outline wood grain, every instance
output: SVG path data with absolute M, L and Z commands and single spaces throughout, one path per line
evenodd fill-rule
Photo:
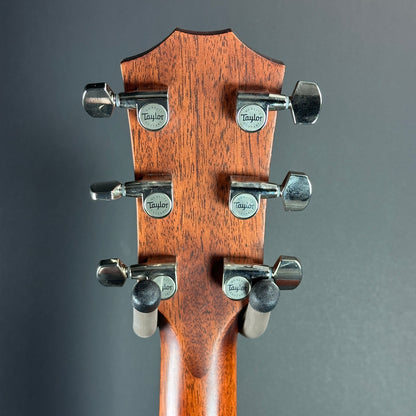
M 263 201 L 257 215 L 246 221 L 236 219 L 228 209 L 229 176 L 234 174 L 255 176 L 262 180 L 268 180 L 276 113 L 272 112 L 264 129 L 256 133 L 244 133 L 235 122 L 236 95 L 238 90 L 280 92 L 284 73 L 284 65 L 264 57 L 245 46 L 230 30 L 212 33 L 198 33 L 176 30 L 160 44 L 146 53 L 124 60 L 121 65 L 126 91 L 167 88 L 169 94 L 170 120 L 166 127 L 156 132 L 146 131 L 138 124 L 134 110 L 128 110 L 136 180 L 148 173 L 171 173 L 173 178 L 174 204 L 172 213 L 164 219 L 153 219 L 145 214 L 139 201 L 137 205 L 138 243 L 139 262 L 154 256 L 175 255 L 177 260 L 178 293 L 160 305 L 161 365 L 160 416 L 224 415 L 231 416 L 236 415 L 236 342 L 238 330 L 238 316 L 245 304 L 227 299 L 221 289 L 223 257 L 245 257 L 262 264 L 265 221 L 265 202 Z

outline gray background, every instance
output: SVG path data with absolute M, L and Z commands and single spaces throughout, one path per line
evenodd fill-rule
M 110 120 L 93 120 L 84 113 L 79 102 L 84 84 L 105 79 L 117 91 L 122 89 L 119 61 L 160 43 L 176 26 L 201 31 L 231 27 L 245 44 L 266 55 L 282 60 L 288 66 L 283 91 L 290 93 L 297 79 L 316 80 L 323 91 L 324 106 L 317 126 L 294 127 L 287 112 L 279 116 L 270 178 L 278 183 L 289 169 L 308 172 L 314 184 L 314 197 L 305 213 L 284 213 L 278 200 L 269 202 L 264 262 L 271 264 L 280 253 L 299 256 L 305 271 L 304 282 L 295 292 L 283 294 L 266 335 L 255 341 L 238 338 L 238 415 L 414 415 L 416 407 L 415 311 L 416 289 L 414 264 L 416 199 L 413 185 L 416 153 L 414 102 L 416 66 L 415 35 L 416 6 L 414 0 L 241 1 L 76 1 L 11 1 L 3 5 L 2 98 L 1 175 L 2 179 L 0 313 L 1 333 L 0 410 L 6 415 L 156 415 L 158 407 L 159 361 L 159 336 L 140 341 L 132 332 L 129 289 L 113 290 L 100 287 L 94 278 L 97 259 L 118 255 L 128 264 L 136 261 L 135 204 L 127 199 L 113 204 L 96 204 L 89 200 L 88 185 L 97 180 L 132 178 L 132 161 L 126 112 L 118 111 Z

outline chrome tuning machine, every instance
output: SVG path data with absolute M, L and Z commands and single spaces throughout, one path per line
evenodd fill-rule
M 281 185 L 258 181 L 251 177 L 239 176 L 230 176 L 230 183 L 229 207 L 233 215 L 240 219 L 247 219 L 253 217 L 258 211 L 260 203 L 260 199 L 281 198 L 285 211 L 298 211 L 303 210 L 308 206 L 312 193 L 312 185 L 307 175 L 299 172 L 289 172 Z
M 137 280 L 132 293 L 133 317 L 133 330 L 140 337 L 145 338 L 153 335 L 157 328 L 158 308 L 161 300 L 165 300 L 170 298 L 175 294 L 177 289 L 176 268 L 176 262 L 174 257 L 169 256 L 160 258 L 154 258 L 144 263 L 128 266 L 125 265 L 120 259 L 114 258 L 102 260 L 97 269 L 97 279 L 103 286 L 120 287 L 124 285 L 125 281 L 129 278 Z
M 114 93 L 107 83 L 95 83 L 86 85 L 82 99 L 82 103 L 85 110 L 90 116 L 97 118 L 103 118 L 110 117 L 115 107 L 130 109 L 135 109 L 137 114 L 137 118 L 142 127 L 151 131 L 156 131 L 162 129 L 167 123 L 169 119 L 168 91 L 141 91 Z
M 249 301 L 241 329 L 242 334 L 249 338 L 256 338 L 263 334 L 267 327 L 271 312 L 277 304 L 280 294 L 280 290 L 291 290 L 296 288 L 300 283 L 302 279 L 302 269 L 299 261 L 296 257 L 280 256 L 273 267 L 265 265 L 251 264 L 244 262 L 240 262 L 229 259 L 224 259 L 223 278 L 222 288 L 224 293 L 229 299 L 238 301 L 249 297 Z
M 102 182 L 92 184 L 90 188 L 91 198 L 94 200 L 100 200 L 109 201 L 118 199 L 124 196 L 127 197 L 142 198 L 142 205 L 145 212 L 150 216 L 154 218 L 164 218 L 172 211 L 173 203 L 173 192 L 172 179 L 170 175 L 149 175 L 138 181 L 128 182 L 124 184 L 117 181 Z
M 313 82 L 302 81 L 298 81 L 291 96 L 287 96 L 279 94 L 239 92 L 237 96 L 237 101 L 236 116 L 237 122 L 241 129 L 247 132 L 255 132 L 261 130 L 267 122 L 268 111 L 279 111 L 289 109 L 291 110 L 293 120 L 295 124 L 313 124 L 317 121 L 322 102 L 322 98 L 320 90 L 317 84 Z

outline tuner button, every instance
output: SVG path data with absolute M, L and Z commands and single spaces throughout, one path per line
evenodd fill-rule
M 320 90 L 317 84 L 313 82 L 302 81 L 298 81 L 290 98 L 292 116 L 295 124 L 313 124 L 317 121 L 322 102 L 322 98 Z
M 97 269 L 97 278 L 100 283 L 105 286 L 112 286 L 119 287 L 123 286 L 128 276 L 128 267 L 118 259 L 114 258 L 110 259 L 101 260 Z
M 307 175 L 303 173 L 293 172 L 289 172 L 286 177 L 281 187 L 281 196 L 284 208 L 287 211 L 295 211 L 304 210 L 309 204 L 312 193 L 312 186 L 310 181 Z
M 259 312 L 263 313 L 267 313 L 272 311 L 275 307 L 279 299 L 280 293 L 279 287 L 275 283 L 272 279 L 262 279 L 254 284 L 249 297 L 249 302 L 252 308 Z
M 132 304 L 135 310 L 139 312 L 145 313 L 149 313 L 155 311 L 158 307 L 161 301 L 161 292 L 160 288 L 158 284 L 151 280 L 144 280 L 136 283 L 133 289 L 132 296 Z
M 291 290 L 296 288 L 300 283 L 302 279 L 302 268 L 299 260 L 295 257 L 284 256 L 280 256 L 279 258 L 273 267 L 272 271 L 272 275 L 275 282 L 280 290 Z
M 116 105 L 116 95 L 110 88 L 107 83 L 96 83 L 94 84 L 89 84 L 85 87 L 84 92 L 82 99 L 82 104 L 86 112 L 91 116 L 97 118 L 103 118 L 110 117 Z
M 124 186 L 120 182 L 116 181 L 105 182 L 95 183 L 91 185 L 90 190 L 91 198 L 94 200 L 100 200 L 109 201 L 118 199 L 123 196 L 124 192 Z

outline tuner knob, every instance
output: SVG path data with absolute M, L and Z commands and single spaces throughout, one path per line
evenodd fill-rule
M 159 130 L 165 126 L 169 120 L 168 91 L 139 91 L 115 94 L 106 82 L 86 85 L 82 98 L 82 104 L 86 112 L 91 116 L 95 118 L 105 118 L 111 116 L 115 107 L 130 109 L 135 109 L 139 123 L 146 129 L 151 131 L 155 131 Z
M 305 209 L 309 204 L 312 193 L 312 185 L 309 178 L 306 174 L 297 172 L 289 172 L 285 178 L 282 185 L 280 187 L 280 195 L 285 211 L 300 211 Z
M 117 96 L 111 89 L 107 83 L 97 83 L 93 84 L 89 84 L 85 87 L 82 99 L 82 104 L 85 110 L 91 117 L 100 118 L 106 118 L 111 116 L 116 105 Z
M 122 197 L 122 196 L 126 196 L 125 190 L 125 186 L 121 183 L 117 181 L 109 181 L 105 182 L 95 183 L 90 186 L 90 192 L 92 200 L 98 200 L 109 201 L 118 199 Z
M 279 111 L 287 109 L 291 110 L 293 120 L 295 124 L 314 124 L 318 118 L 322 103 L 322 96 L 318 86 L 315 82 L 298 81 L 291 96 L 287 96 L 279 94 L 267 94 L 261 93 L 239 92 L 237 98 L 237 123 L 245 132 L 255 132 L 261 130 L 267 122 L 268 111 Z
M 122 287 L 128 277 L 129 269 L 120 259 L 112 258 L 100 261 L 99 265 L 97 269 L 97 278 L 100 283 L 104 286 L 109 286 Z
M 307 175 L 299 172 L 289 172 L 280 186 L 272 183 L 260 182 L 252 178 L 241 176 L 230 176 L 230 188 L 229 207 L 234 216 L 240 219 L 247 219 L 253 217 L 258 211 L 260 203 L 260 198 L 265 199 L 281 197 L 285 211 L 297 211 L 304 210 L 309 204 L 312 193 L 312 185 Z
M 290 98 L 290 103 L 289 107 L 291 111 L 294 124 L 313 124 L 317 121 L 320 111 L 322 103 L 322 96 L 319 88 L 317 84 L 313 82 L 302 81 L 298 81 Z
M 123 286 L 128 277 L 137 280 L 132 294 L 133 314 L 133 330 L 139 336 L 145 338 L 150 336 L 156 331 L 157 325 L 158 308 L 160 301 L 168 299 L 174 295 L 177 289 L 176 276 L 176 262 L 174 257 L 167 256 L 159 258 L 153 258 L 145 263 L 127 266 L 119 259 L 113 258 L 100 261 L 97 271 L 97 278 L 100 283 L 105 286 Z
M 170 175 L 151 175 L 139 181 L 128 182 L 124 185 L 117 181 L 102 182 L 92 184 L 90 188 L 91 198 L 97 200 L 109 201 L 118 199 L 124 196 L 137 198 L 141 197 L 144 211 L 150 216 L 154 218 L 164 218 L 171 212 L 173 205 L 173 192 L 172 179 Z
M 302 279 L 302 268 L 299 260 L 295 257 L 284 256 L 280 256 L 276 262 L 272 269 L 272 276 L 275 282 L 281 290 L 292 290 L 298 287 Z
M 249 296 L 249 302 L 243 320 L 241 330 L 242 334 L 249 338 L 256 338 L 264 333 L 267 327 L 271 312 L 275 307 L 278 301 L 280 294 L 280 290 L 289 290 L 294 289 L 300 284 L 302 277 L 302 269 L 299 261 L 296 257 L 280 256 L 273 267 L 265 265 L 251 264 L 240 260 L 236 263 L 230 259 L 224 259 L 223 280 L 223 290 L 226 296 L 232 300 L 241 300 Z

